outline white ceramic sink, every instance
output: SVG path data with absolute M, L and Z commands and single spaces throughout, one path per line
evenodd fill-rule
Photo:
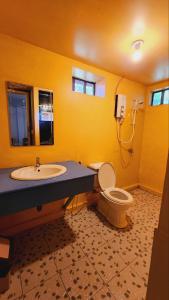
M 65 173 L 67 169 L 64 166 L 60 165 L 51 164 L 47 164 L 45 165 L 40 165 L 39 167 L 31 166 L 25 167 L 15 170 L 11 173 L 11 177 L 14 179 L 21 180 L 39 180 L 52 178 L 58 176 L 59 176 Z

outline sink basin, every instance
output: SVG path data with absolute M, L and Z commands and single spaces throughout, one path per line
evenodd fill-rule
M 59 176 L 65 173 L 67 169 L 64 166 L 60 165 L 51 164 L 48 164 L 44 165 L 40 165 L 40 167 L 31 166 L 25 167 L 15 170 L 11 173 L 11 178 L 19 180 L 40 180 L 52 178 L 58 176 Z

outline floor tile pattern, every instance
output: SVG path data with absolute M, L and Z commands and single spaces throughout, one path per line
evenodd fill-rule
M 74 300 L 78 299 L 91 300 L 106 300 L 110 299 L 115 300 L 145 300 L 154 230 L 158 225 L 159 214 L 161 202 L 160 197 L 149 193 L 140 189 L 136 189 L 131 193 L 135 199 L 135 205 L 129 209 L 128 214 L 129 224 L 128 228 L 119 230 L 110 225 L 101 214 L 97 212 L 96 208 L 84 208 L 78 213 L 67 213 L 63 218 L 23 233 L 14 238 L 15 250 L 15 256 L 10 278 L 11 283 L 8 291 L 0 295 L 0 300 L 42 300 L 67 299 Z

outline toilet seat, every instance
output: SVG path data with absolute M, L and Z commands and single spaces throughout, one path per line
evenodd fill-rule
M 115 185 L 116 181 L 116 177 L 115 172 L 112 165 L 109 163 L 105 163 L 101 165 L 98 174 L 98 178 L 100 186 L 103 192 L 102 193 L 102 194 L 105 198 L 111 202 L 116 203 L 119 205 L 125 205 L 130 204 L 133 202 L 133 198 L 131 194 L 124 190 L 120 188 L 116 188 Z
M 122 205 L 131 204 L 131 203 L 133 200 L 133 198 L 131 194 L 124 190 L 120 188 L 111 187 L 107 189 L 102 192 L 102 193 L 107 199 L 108 200 L 111 202 L 116 203 L 120 205 Z M 115 193 L 114 194 L 114 195 L 111 194 Z M 116 195 L 120 194 L 119 195 L 119 196 Z

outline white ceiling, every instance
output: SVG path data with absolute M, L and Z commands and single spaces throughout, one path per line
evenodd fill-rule
M 168 37 L 168 0 L 104 0 L 87 0 L 83 1 L 75 0 L 6 0 L 1 2 L 0 15 L 0 32 L 9 35 L 61 54 L 84 62 L 143 83 L 148 84 L 169 78 Z M 144 39 L 143 52 L 143 57 L 141 61 L 137 63 L 132 62 L 132 52 L 131 43 L 138 38 Z

